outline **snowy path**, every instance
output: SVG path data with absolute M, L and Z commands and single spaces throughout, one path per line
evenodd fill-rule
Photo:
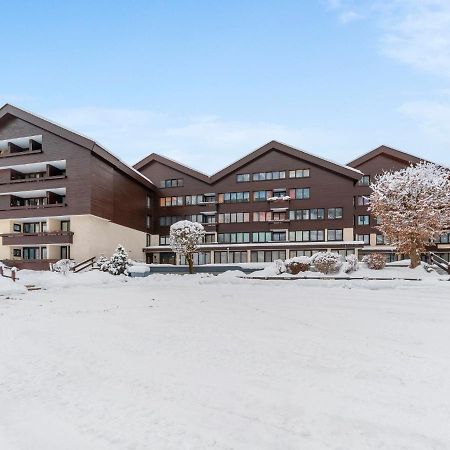
M 157 276 L 123 283 L 119 280 L 99 286 L 57 287 L 0 300 L 0 448 L 6 450 L 139 449 L 308 449 L 446 449 L 450 448 L 450 283 L 438 282 L 421 284 L 305 281 L 285 283 L 198 277 Z

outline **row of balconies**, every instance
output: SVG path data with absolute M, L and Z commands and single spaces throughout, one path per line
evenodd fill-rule
M 42 136 L 30 136 L 32 137 L 27 137 L 4 140 L 0 141 L 0 158 L 8 157 L 26 154 L 34 153 L 38 153 L 42 152 Z

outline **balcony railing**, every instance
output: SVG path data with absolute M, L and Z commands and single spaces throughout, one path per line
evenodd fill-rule
M 70 231 L 50 231 L 48 232 L 24 233 L 7 233 L 1 234 L 3 245 L 27 245 L 50 244 L 73 244 L 73 237 L 74 233 Z
M 67 176 L 65 175 L 59 175 L 55 176 L 50 176 L 35 178 L 14 179 L 9 180 L 5 181 L 0 181 L 0 185 L 15 184 L 19 183 L 38 182 L 39 182 L 62 179 L 67 178 Z
M 53 204 L 37 205 L 26 205 L 12 206 L 5 208 L 1 208 L 0 211 L 19 210 L 29 210 L 40 209 L 58 207 L 63 207 L 68 205 L 65 203 L 51 203 Z

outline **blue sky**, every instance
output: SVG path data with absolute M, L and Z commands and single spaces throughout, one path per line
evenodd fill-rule
M 3 69 L 0 73 L 0 101 L 11 103 L 42 115 L 94 138 L 131 164 L 151 152 L 159 152 L 210 174 L 273 138 L 311 152 L 344 163 L 382 143 L 450 165 L 450 2 L 446 0 L 426 0 L 210 1 L 81 1 L 73 2 L 41 1 L 8 2 L 0 0 L 3 23 L 13 24 L 1 28 Z

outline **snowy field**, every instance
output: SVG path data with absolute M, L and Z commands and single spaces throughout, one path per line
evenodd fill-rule
M 228 273 L 217 277 L 204 276 L 155 275 L 137 280 L 95 272 L 66 276 L 49 273 L 21 272 L 15 289 L 9 280 L 1 279 L 0 294 L 0 450 L 253 449 L 257 450 L 372 449 L 450 449 L 450 282 L 429 278 L 419 282 L 395 281 L 342 281 L 320 280 L 279 281 L 241 280 Z M 19 286 L 28 283 L 48 288 L 44 291 L 26 292 Z

